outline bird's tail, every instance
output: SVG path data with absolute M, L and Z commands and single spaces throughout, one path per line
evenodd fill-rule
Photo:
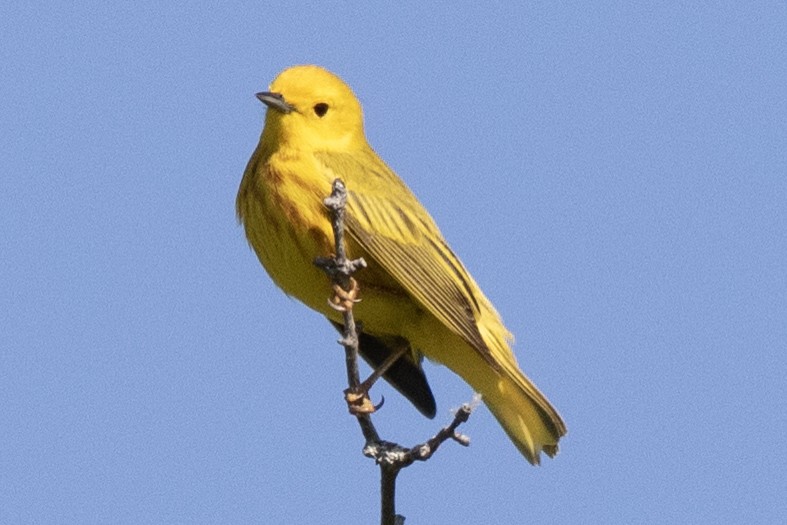
M 540 391 L 520 370 L 509 348 L 501 344 L 494 353 L 496 358 L 494 367 L 475 351 L 471 353 L 447 352 L 440 356 L 442 362 L 457 373 L 477 392 L 481 394 L 483 400 L 519 450 L 531 464 L 539 464 L 541 450 L 551 457 L 558 453 L 558 441 L 566 432 L 566 427 L 559 414 Z
M 484 367 L 482 375 L 488 376 L 470 384 L 480 392 L 484 401 L 519 450 L 531 464 L 539 464 L 541 450 L 553 458 L 558 451 L 558 441 L 566 432 L 566 426 L 557 412 L 531 381 L 515 365 L 512 367 L 504 366 L 500 374 L 490 367 Z

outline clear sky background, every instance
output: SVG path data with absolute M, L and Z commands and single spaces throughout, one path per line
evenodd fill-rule
M 787 521 L 787 37 L 787 8 L 783 2 L 679 2 L 529 3 L 452 3 L 430 7 L 347 2 L 223 2 L 206 9 L 160 2 L 9 2 L 0 9 L 0 523 L 375 523 L 378 512 L 377 468 L 361 454 L 362 436 L 343 405 L 343 353 L 329 324 L 275 289 L 248 246 L 233 212 L 237 186 L 261 130 L 265 109 L 255 97 L 285 66 L 316 62 L 342 75 L 364 104 L 369 142 L 418 195 L 517 337 L 516 352 L 523 367 L 559 409 L 570 428 L 557 458 L 534 469 L 522 459 L 484 407 L 462 428 L 473 440 L 468 450 L 449 443 L 432 461 L 409 468 L 399 479 L 398 510 L 412 523 L 774 523 Z M 438 418 L 426 421 L 387 385 L 374 388 L 387 402 L 376 421 L 384 437 L 407 444 L 419 443 L 451 419 L 450 409 L 471 398 L 470 388 L 442 367 L 426 364 L 438 402 Z

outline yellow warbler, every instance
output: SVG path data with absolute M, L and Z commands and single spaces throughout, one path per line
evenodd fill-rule
M 369 267 L 355 274 L 362 299 L 353 309 L 363 328 L 359 351 L 375 367 L 399 348 L 410 350 L 383 376 L 429 418 L 435 415 L 434 399 L 421 367 L 422 355 L 450 368 L 476 390 L 522 454 L 533 464 L 538 464 L 541 450 L 553 457 L 566 428 L 558 413 L 519 368 L 509 344 L 511 337 L 498 314 L 446 242 L 432 218 L 401 179 L 378 157 L 365 138 L 361 105 L 350 88 L 340 78 L 321 67 L 308 65 L 283 70 L 267 91 L 256 96 L 268 106 L 262 137 L 246 168 L 237 197 L 237 211 L 249 241 L 271 278 L 284 292 L 324 315 L 340 329 L 343 317 L 326 303 L 332 293 L 330 281 L 312 261 L 334 251 L 331 224 L 323 199 L 330 193 L 333 180 L 341 177 L 348 190 L 346 220 L 348 256 L 365 258 Z

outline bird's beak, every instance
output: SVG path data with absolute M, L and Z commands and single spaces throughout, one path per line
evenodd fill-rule
M 286 114 L 294 111 L 294 107 L 287 103 L 284 98 L 280 93 L 270 92 L 261 92 L 256 94 L 256 97 L 267 106 L 282 113 Z

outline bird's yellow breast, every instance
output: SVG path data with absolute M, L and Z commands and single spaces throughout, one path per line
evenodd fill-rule
M 331 179 L 324 176 L 312 156 L 298 155 L 294 152 L 280 151 L 263 160 L 252 158 L 246 170 L 237 201 L 238 213 L 245 227 L 247 238 L 264 267 L 276 284 L 288 294 L 297 298 L 314 309 L 323 310 L 326 300 L 330 295 L 330 282 L 321 270 L 312 264 L 316 256 L 328 256 L 334 252 L 330 219 L 322 201 L 330 192 Z

